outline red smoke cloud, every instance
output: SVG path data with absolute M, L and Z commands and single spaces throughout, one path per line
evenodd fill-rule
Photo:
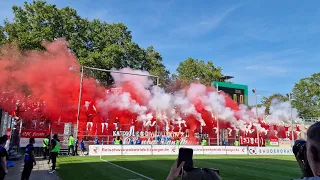
M 21 52 L 16 48 L 11 49 L 15 45 L 6 45 L 1 49 L 2 55 L 0 57 L 0 106 L 7 111 L 13 111 L 16 107 L 16 103 L 20 104 L 20 111 L 19 116 L 26 121 L 35 118 L 39 120 L 42 114 L 55 123 L 60 118 L 62 122 L 76 122 L 77 108 L 79 93 L 80 75 L 78 59 L 66 48 L 66 42 L 62 40 L 58 40 L 52 43 L 45 43 L 43 44 L 46 49 L 44 52 L 34 51 Z M 104 94 L 104 90 L 96 84 L 94 79 L 85 78 L 83 83 L 85 88 L 83 90 L 83 99 L 93 99 Z
M 206 87 L 200 84 L 192 84 L 188 87 L 175 95 L 170 95 L 163 92 L 159 92 L 157 89 L 149 90 L 151 86 L 150 79 L 144 77 L 132 76 L 120 76 L 112 73 L 120 92 L 107 94 L 105 89 L 98 84 L 95 79 L 86 77 L 84 78 L 83 85 L 80 122 L 79 127 L 82 136 L 85 131 L 88 119 L 93 122 L 93 127 L 88 130 L 88 134 L 102 134 L 100 125 L 103 120 L 109 119 L 109 127 L 113 125 L 114 118 L 118 117 L 121 124 L 126 124 L 130 126 L 132 119 L 138 119 L 141 126 L 148 121 L 154 122 L 158 116 L 155 110 L 159 104 L 161 104 L 160 111 L 168 116 L 160 118 L 158 122 L 163 128 L 166 124 L 163 120 L 172 120 L 173 117 L 181 117 L 185 120 L 190 132 L 195 131 L 199 131 L 200 123 L 206 123 L 202 131 L 215 135 L 214 130 L 217 126 L 217 120 L 212 115 L 218 116 L 220 128 L 232 128 L 236 127 L 244 131 L 244 124 L 249 124 L 252 119 L 255 115 L 248 110 L 243 110 L 229 97 L 222 92 L 216 93 L 213 87 Z M 37 119 L 39 122 L 43 115 L 52 122 L 71 122 L 75 124 L 77 119 L 78 102 L 80 86 L 80 65 L 76 57 L 67 48 L 67 43 L 61 39 L 51 43 L 45 43 L 43 44 L 46 49 L 44 52 L 34 51 L 20 52 L 14 45 L 6 45 L 1 48 L 0 65 L 0 107 L 9 112 L 14 111 L 18 104 L 19 108 L 18 116 L 25 120 L 30 120 Z M 266 124 L 266 123 L 256 120 L 264 130 L 269 130 L 270 134 L 274 135 Z M 92 102 L 89 106 L 85 106 L 86 101 Z M 236 125 L 234 124 L 240 121 L 244 123 Z M 128 69 L 123 69 L 123 71 L 135 71 Z M 122 129 L 127 129 L 130 127 L 122 127 Z M 172 125 L 177 126 L 177 124 L 169 123 Z M 147 74 L 147 72 L 137 72 Z

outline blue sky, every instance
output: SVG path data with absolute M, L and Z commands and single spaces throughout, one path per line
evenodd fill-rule
M 150 0 L 137 0 L 133 1 L 117 0 L 112 1 L 102 0 L 91 1 L 87 0 L 68 1 L 64 0 L 47 1 L 56 4 L 60 7 L 70 6 L 77 10 L 80 15 L 90 19 L 97 18 L 109 22 L 123 22 L 132 32 L 133 40 L 143 47 L 152 46 L 162 54 L 165 64 L 170 71 L 174 72 L 180 62 L 189 57 L 200 59 L 207 61 L 213 61 L 215 65 L 222 66 L 224 74 L 235 76 L 234 83 L 245 84 L 251 89 L 256 87 L 260 96 L 269 95 L 276 92 L 283 93 L 290 92 L 295 82 L 318 71 L 320 63 L 319 59 L 320 55 L 319 46 L 320 36 L 320 1 L 312 0 L 306 2 L 289 0 L 241 0 L 205 0 L 201 1 L 185 0 L 173 0 L 169 1 L 163 0 L 154 1 Z M 11 5 L 22 5 L 23 1 L 18 0 L 12 1 L 1 0 L 0 21 L 6 17 L 12 18 Z

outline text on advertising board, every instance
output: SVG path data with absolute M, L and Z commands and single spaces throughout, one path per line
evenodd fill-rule
M 49 133 L 45 130 L 22 130 L 21 135 L 21 137 L 26 138 L 43 138 Z

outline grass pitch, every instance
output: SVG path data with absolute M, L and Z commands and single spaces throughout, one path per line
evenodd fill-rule
M 58 165 L 58 175 L 64 180 L 80 180 L 99 179 L 122 180 L 132 180 L 145 179 L 145 178 L 116 166 L 117 165 L 128 169 L 137 173 L 156 180 L 165 180 L 169 171 L 177 156 L 163 156 L 104 156 L 101 158 L 116 165 L 113 165 L 103 161 L 98 157 L 89 156 L 83 157 L 59 157 L 57 161 Z M 301 176 L 300 170 L 293 156 L 238 156 L 227 155 L 229 156 L 219 155 L 212 156 L 206 155 L 194 155 L 195 167 L 208 167 L 217 168 L 220 170 L 220 174 L 223 180 L 283 180 L 302 177 Z

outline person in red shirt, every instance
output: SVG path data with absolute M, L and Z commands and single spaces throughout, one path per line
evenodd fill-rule
M 103 118 L 103 122 L 101 123 L 102 127 L 102 134 L 106 128 L 107 131 L 108 129 L 108 123 L 109 119 Z
M 131 125 L 130 128 L 129 136 L 135 136 L 135 130 L 134 132 L 135 128 L 135 124 L 136 120 L 132 119 Z
M 115 125 L 116 132 L 118 130 L 119 126 L 119 118 L 117 116 L 113 124 Z
M 87 119 L 87 123 L 86 127 L 88 132 L 89 128 L 91 131 L 93 127 L 93 120 L 94 116 L 98 113 L 97 112 L 96 108 L 92 102 L 87 101 L 85 102 L 86 112 Z

